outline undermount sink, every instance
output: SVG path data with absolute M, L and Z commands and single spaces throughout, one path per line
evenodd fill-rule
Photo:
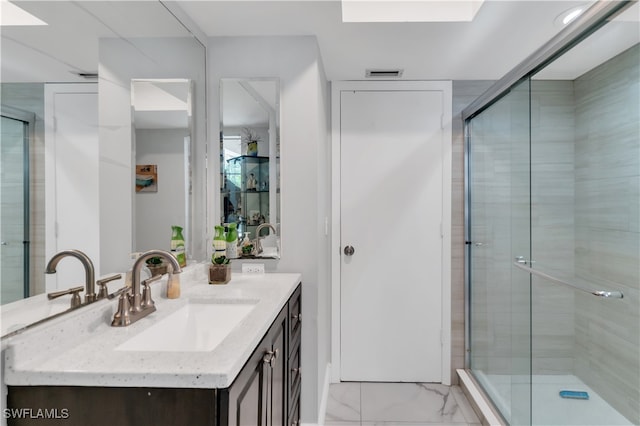
M 190 301 L 188 304 L 115 348 L 119 351 L 151 351 L 174 352 L 206 352 L 211 351 L 221 343 L 231 332 L 255 307 L 256 301 L 245 303 L 232 303 L 201 301 Z

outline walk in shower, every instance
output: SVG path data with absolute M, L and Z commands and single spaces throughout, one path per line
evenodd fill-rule
M 598 2 L 573 24 L 489 90 L 463 112 L 467 145 L 466 205 L 467 269 L 467 369 L 508 425 L 617 425 L 640 424 L 640 59 L 638 4 Z M 581 392 L 562 396 L 560 391 Z

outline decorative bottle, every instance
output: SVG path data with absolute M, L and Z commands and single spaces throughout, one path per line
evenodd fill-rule
M 226 257 L 229 259 L 234 259 L 238 258 L 238 247 L 237 249 L 238 242 L 237 223 L 230 223 L 228 226 L 228 231 L 226 235 Z
M 213 240 L 213 250 L 214 248 L 213 258 L 217 258 L 222 256 L 226 256 L 226 238 L 223 226 L 215 226 L 215 234 Z
M 179 226 L 172 226 L 171 248 L 171 252 L 176 258 L 178 262 L 181 267 L 186 267 L 186 259 L 185 242 L 182 233 L 183 228 Z

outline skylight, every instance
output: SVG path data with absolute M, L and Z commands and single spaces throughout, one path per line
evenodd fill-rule
M 342 22 L 467 22 L 472 21 L 485 0 L 342 0 Z
M 47 25 L 47 23 L 38 18 L 7 0 L 0 0 L 0 26 L 24 26 Z

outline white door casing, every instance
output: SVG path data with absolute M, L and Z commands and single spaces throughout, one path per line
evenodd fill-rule
M 332 113 L 332 191 L 333 195 L 332 272 L 332 381 L 417 381 L 450 383 L 450 288 L 451 82 L 402 82 L 342 82 L 333 84 Z M 354 256 L 345 256 L 343 250 L 347 244 L 355 248 Z

